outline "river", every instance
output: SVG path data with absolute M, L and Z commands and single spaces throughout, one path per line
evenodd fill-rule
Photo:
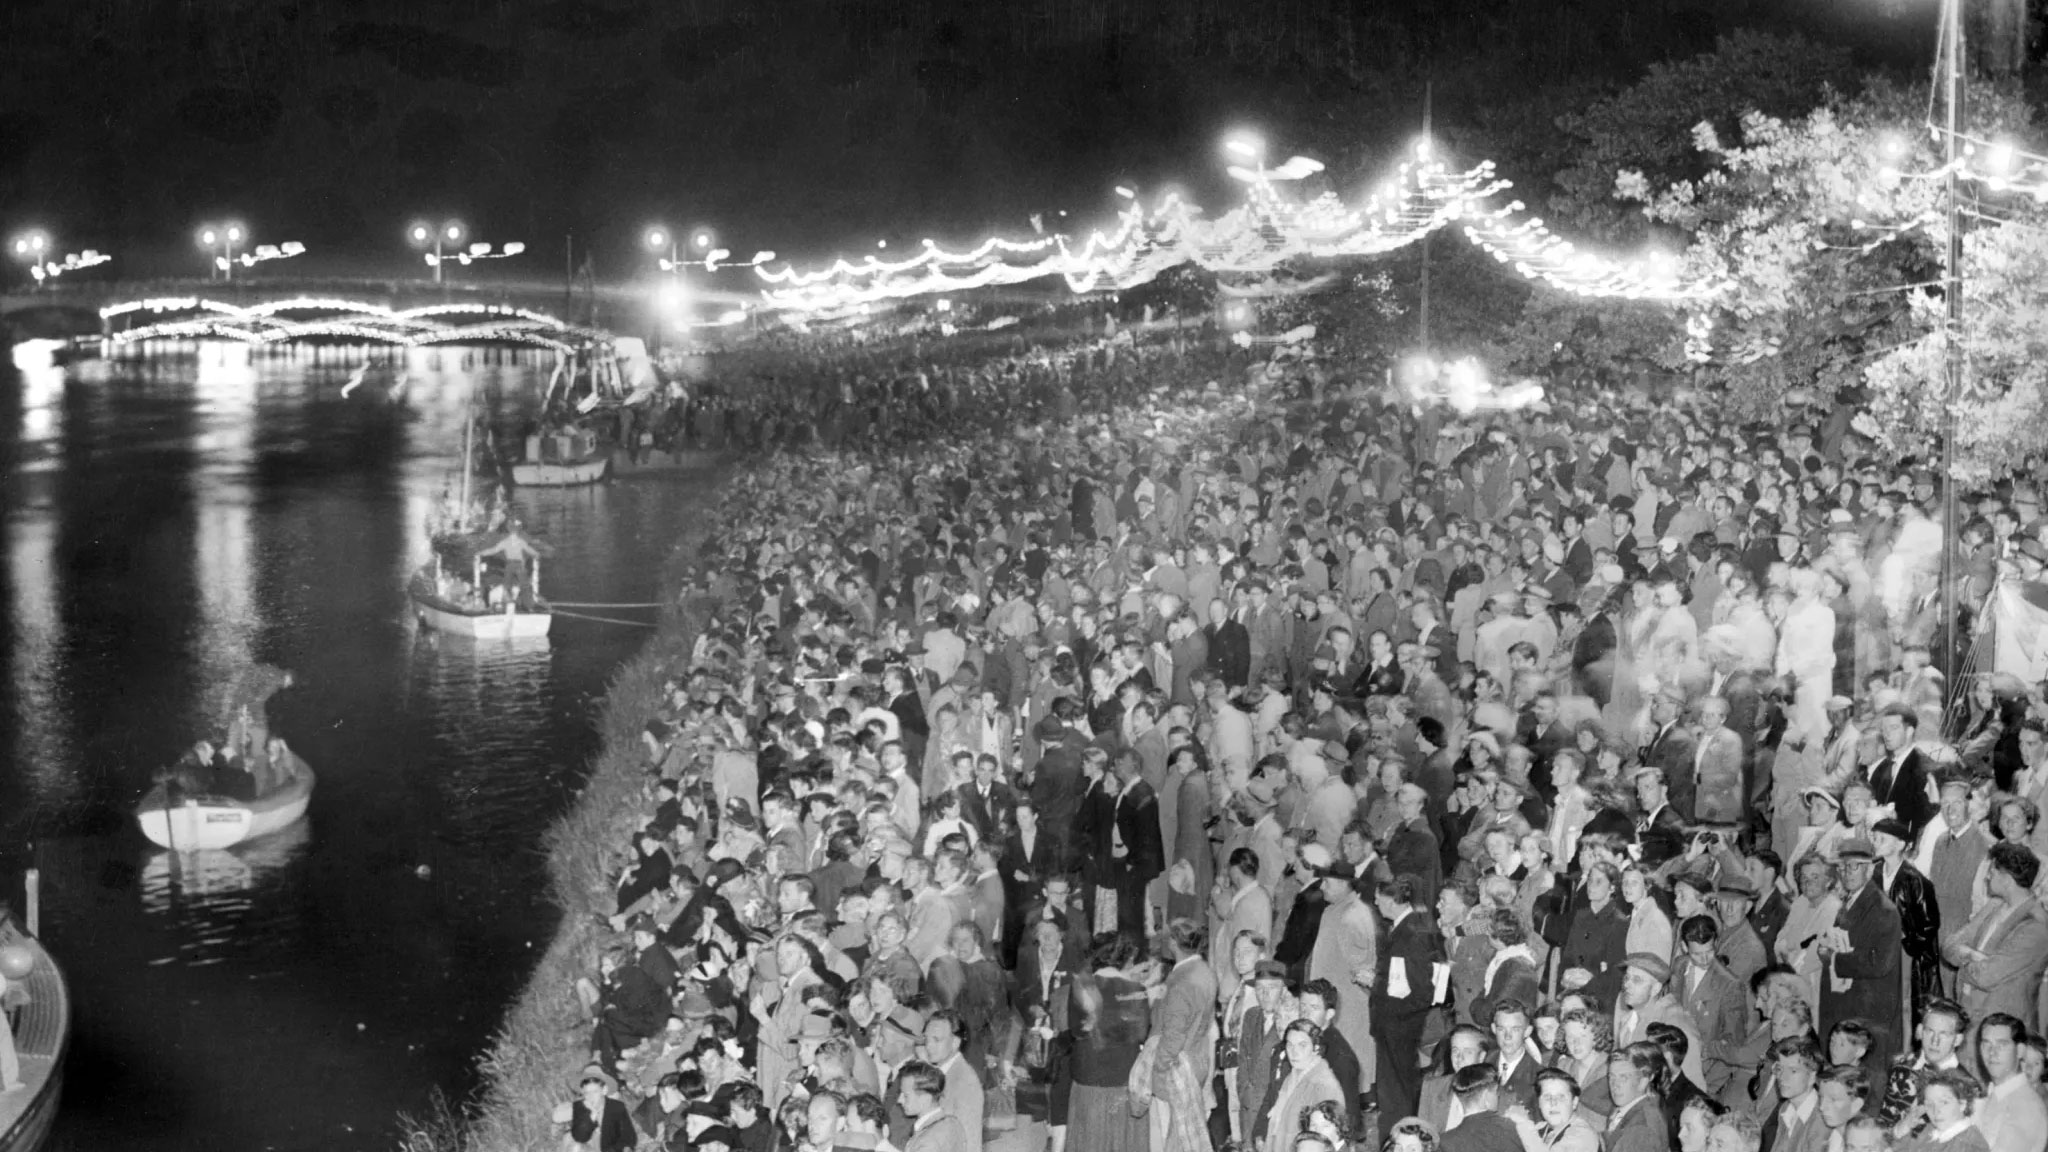
M 205 344 L 135 361 L 13 371 L 0 364 L 0 422 L 5 422 L 5 564 L 1 568 L 0 843 L 9 847 L 8 892 L 30 862 L 42 869 L 43 934 L 69 976 L 78 1014 L 55 1147 L 72 1151 L 390 1149 L 401 1112 L 423 1113 L 437 1091 L 459 1100 L 477 1085 L 476 1061 L 554 930 L 540 837 L 573 796 L 597 743 L 591 721 L 611 674 L 645 637 L 646 628 L 558 618 L 551 639 L 521 648 L 440 637 L 411 620 L 401 586 L 423 555 L 426 510 L 459 468 L 464 415 L 472 393 L 530 405 L 552 362 L 501 351 L 448 349 L 402 356 L 345 399 L 341 389 L 364 350 L 307 349 L 250 359 L 237 348 Z M 298 678 L 273 709 L 277 729 L 320 775 L 309 819 L 281 835 L 228 851 L 177 857 L 147 843 L 129 815 L 154 770 L 210 730 L 200 708 L 216 686 L 251 659 L 280 664 Z M 561 601 L 650 602 L 675 531 L 712 482 L 704 472 L 516 495 L 527 526 L 557 550 L 542 568 L 545 593 Z M 384 395 L 397 375 L 408 381 L 400 405 Z

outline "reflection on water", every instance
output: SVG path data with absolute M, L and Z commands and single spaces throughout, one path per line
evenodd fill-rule
M 138 880 L 138 892 L 144 912 L 155 920 L 168 951 L 148 961 L 153 965 L 180 964 L 199 966 L 222 963 L 237 957 L 255 957 L 260 972 L 265 954 L 276 955 L 271 945 L 297 937 L 297 902 L 267 898 L 266 888 L 282 883 L 284 870 L 308 847 L 311 825 L 303 819 L 270 836 L 225 850 L 175 853 L 161 850 L 148 853 Z
M 565 619 L 539 643 L 475 643 L 419 629 L 402 591 L 424 552 L 424 514 L 459 469 L 462 428 L 473 397 L 485 408 L 530 405 L 554 360 L 456 348 L 404 355 L 339 348 L 249 358 L 246 350 L 197 345 L 170 356 L 0 375 L 0 522 L 5 532 L 0 715 L 0 861 L 42 868 L 46 931 L 79 999 L 71 1082 L 54 1149 L 388 1149 L 399 1111 L 421 1111 L 436 1088 L 460 1097 L 475 1085 L 474 1061 L 554 929 L 540 840 L 579 784 L 596 739 L 590 722 L 610 676 L 645 631 Z M 321 776 L 307 819 L 280 834 L 223 852 L 180 856 L 155 849 L 135 829 L 131 811 L 155 771 L 200 737 L 217 737 L 224 690 L 251 660 L 292 669 L 299 683 L 277 700 L 277 729 Z M 545 577 L 550 596 L 589 603 L 651 601 L 669 541 L 710 478 L 515 493 L 517 515 L 557 549 Z M 367 353 L 405 383 L 403 404 L 372 388 L 344 400 L 339 390 Z

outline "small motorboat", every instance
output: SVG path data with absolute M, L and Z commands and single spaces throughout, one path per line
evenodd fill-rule
M 280 831 L 304 817 L 316 782 L 312 769 L 292 751 L 284 750 L 293 776 L 271 792 L 250 801 L 226 796 L 190 793 L 172 783 L 159 782 L 146 794 L 135 810 L 143 835 L 160 847 L 181 852 L 223 849 Z
M 482 639 L 521 639 L 548 636 L 553 616 L 545 601 L 535 600 L 531 608 L 522 609 L 514 602 L 497 609 L 454 602 L 436 593 L 430 577 L 423 572 L 409 590 L 416 614 L 423 625 L 440 632 Z
M 45 1142 L 55 1121 L 62 1093 L 63 1067 L 74 1020 L 68 987 L 59 966 L 39 940 L 23 932 L 10 920 L 0 922 L 0 966 L 16 970 L 25 963 L 26 974 L 9 976 L 9 982 L 24 991 L 28 999 L 11 1018 L 23 1089 L 0 1095 L 0 1152 L 33 1152 Z

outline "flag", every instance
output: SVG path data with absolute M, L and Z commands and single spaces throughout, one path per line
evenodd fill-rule
M 1995 594 L 1992 609 L 1995 641 L 1993 671 L 2009 673 L 2032 685 L 2048 675 L 2048 584 L 2007 580 L 2000 583 Z

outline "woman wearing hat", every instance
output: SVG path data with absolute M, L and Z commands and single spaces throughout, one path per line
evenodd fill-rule
M 1820 938 L 1835 922 L 1841 907 L 1833 863 L 1817 854 L 1808 854 L 1795 860 L 1793 872 L 1798 894 L 1775 943 L 1774 952 L 1778 961 L 1792 968 L 1800 983 L 1804 999 L 1818 1017 L 1823 966 L 1817 947 Z

